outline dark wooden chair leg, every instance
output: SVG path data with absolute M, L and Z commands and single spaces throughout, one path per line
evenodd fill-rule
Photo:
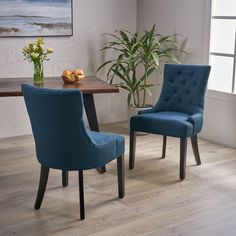
M 63 187 L 67 187 L 68 185 L 68 171 L 62 170 L 62 183 Z
M 99 173 L 104 174 L 106 171 L 106 166 L 103 166 L 99 169 L 98 170 Z
M 163 137 L 163 143 L 162 154 L 162 158 L 165 158 L 166 153 L 166 149 L 167 137 L 165 134 Z
M 83 220 L 85 219 L 85 215 L 84 202 L 84 194 L 83 179 L 83 171 L 79 171 L 79 187 L 80 203 L 80 219 Z
M 124 167 L 124 156 L 121 156 L 117 158 L 117 167 L 118 183 L 118 192 L 119 198 L 123 198 L 125 195 L 125 184 Z
M 192 137 L 191 138 L 192 147 L 194 155 L 197 165 L 201 165 L 201 161 L 198 147 L 198 142 L 197 135 L 196 135 Z
M 180 179 L 183 180 L 185 179 L 186 166 L 186 162 L 187 146 L 187 138 L 181 138 L 180 141 Z
M 40 209 L 43 199 L 47 184 L 48 180 L 49 172 L 49 168 L 45 167 L 41 165 L 40 179 L 38 189 L 38 191 L 34 207 L 36 209 Z
M 131 130 L 130 131 L 130 145 L 129 160 L 129 169 L 133 169 L 134 168 L 135 156 L 136 140 L 136 132 Z

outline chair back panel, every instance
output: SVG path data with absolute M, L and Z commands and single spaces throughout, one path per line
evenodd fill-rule
M 78 90 L 55 90 L 38 88 L 26 84 L 21 85 L 30 119 L 33 133 L 35 140 L 37 158 L 40 163 L 45 166 L 50 168 L 67 169 L 75 168 L 77 170 L 79 165 L 81 169 L 86 168 L 86 165 L 90 165 L 93 161 L 90 154 L 92 145 L 94 146 L 93 141 L 88 136 L 84 126 L 83 117 L 83 101 L 81 92 Z
M 191 115 L 195 113 L 202 113 L 204 108 L 204 98 L 210 71 L 210 66 L 204 65 L 188 65 L 170 64 L 166 64 L 164 70 L 164 81 L 162 90 L 160 98 L 155 106 L 158 111 L 170 111 L 181 112 L 186 113 Z

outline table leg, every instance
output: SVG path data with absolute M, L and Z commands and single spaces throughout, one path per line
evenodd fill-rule
M 87 117 L 90 128 L 93 131 L 98 131 L 99 133 L 99 128 L 97 118 L 95 105 L 94 101 L 93 94 L 83 94 L 83 97 L 85 110 Z M 104 166 L 98 169 L 97 169 L 99 173 L 103 173 L 106 172 L 106 167 Z

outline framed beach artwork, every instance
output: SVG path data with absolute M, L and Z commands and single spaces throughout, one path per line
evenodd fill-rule
M 73 36 L 73 27 L 72 4 L 72 0 L 0 0 L 0 37 L 23 37 L 56 36 Z

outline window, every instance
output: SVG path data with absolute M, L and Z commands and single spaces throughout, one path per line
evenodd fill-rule
M 211 29 L 210 52 L 210 63 L 212 67 L 211 72 L 209 83 L 209 89 L 215 90 L 223 92 L 232 93 L 236 94 L 236 0 L 212 0 L 212 8 Z

